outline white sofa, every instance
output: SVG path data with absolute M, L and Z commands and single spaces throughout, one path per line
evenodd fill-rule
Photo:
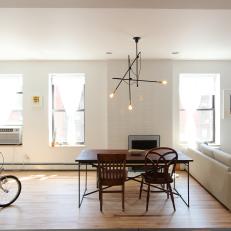
M 231 210 L 231 154 L 222 151 L 218 149 L 214 149 L 205 144 L 199 144 L 197 149 L 189 148 L 185 150 L 186 154 L 194 160 L 190 165 L 190 174 L 205 188 L 218 200 L 230 210 Z

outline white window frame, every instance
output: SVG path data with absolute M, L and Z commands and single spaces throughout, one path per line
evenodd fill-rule
M 220 74 L 218 73 L 180 73 L 179 76 L 179 85 L 180 87 L 180 77 L 182 76 L 189 75 L 202 76 L 200 77 L 207 76 L 211 76 L 215 77 L 216 81 L 216 86 L 214 100 L 214 138 L 213 142 L 210 143 L 213 145 L 220 145 Z M 181 108 L 180 107 L 180 102 L 179 105 L 178 103 L 179 107 L 178 113 L 179 113 L 178 119 L 179 117 L 178 125 L 179 125 L 178 129 L 179 133 L 178 136 L 179 144 L 181 145 L 185 145 L 185 143 L 182 143 L 180 139 L 180 112 Z M 179 96 L 179 103 L 180 101 L 180 94 Z M 180 88 L 179 87 L 179 92 L 180 92 Z
M 84 73 L 53 73 L 49 75 L 49 145 L 52 146 L 84 146 L 85 142 L 85 78 L 86 80 L 85 75 Z M 80 111 L 84 113 L 83 118 L 84 121 L 82 122 L 84 123 L 83 132 L 84 133 L 83 140 L 82 142 L 69 143 L 67 142 L 56 142 L 55 137 L 55 130 L 54 126 L 55 126 L 54 116 L 54 112 L 57 111 L 61 111 L 54 108 L 54 96 L 53 81 L 51 80 L 56 77 L 66 77 L 64 78 L 73 77 L 79 77 L 84 78 L 84 90 L 83 109 L 78 109 L 75 111 Z M 65 112 L 65 108 L 63 111 Z

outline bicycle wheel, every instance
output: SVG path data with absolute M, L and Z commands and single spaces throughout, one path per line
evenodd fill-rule
M 7 175 L 0 177 L 0 207 L 4 207 L 8 206 L 14 202 L 18 197 L 20 195 L 21 189 L 21 183 L 18 178 L 12 175 Z

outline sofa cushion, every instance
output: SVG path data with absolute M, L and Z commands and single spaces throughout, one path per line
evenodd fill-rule
M 215 160 L 216 160 L 226 165 L 227 166 L 231 167 L 231 154 L 223 152 L 224 151 L 218 150 L 214 150 L 214 156 Z
M 198 146 L 199 151 L 208 156 L 212 158 L 214 158 L 214 149 L 213 149 L 207 145 L 202 143 L 201 142 Z

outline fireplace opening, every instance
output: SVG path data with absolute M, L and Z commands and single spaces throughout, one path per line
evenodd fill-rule
M 160 136 L 158 135 L 129 135 L 128 138 L 128 148 L 129 150 L 133 149 L 146 150 L 153 148 L 160 147 Z
M 128 138 L 128 149 L 130 153 L 131 151 L 131 155 L 137 156 L 139 155 L 143 155 L 143 152 L 146 150 L 153 148 L 160 147 L 160 136 L 158 135 L 129 135 Z M 129 173 L 130 175 L 137 174 L 137 172 L 144 172 L 144 168 L 142 164 L 142 166 L 137 165 L 129 168 Z

